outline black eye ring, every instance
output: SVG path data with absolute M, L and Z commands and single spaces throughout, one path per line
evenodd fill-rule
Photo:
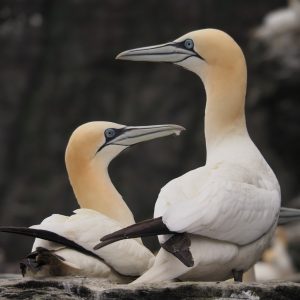
M 189 39 L 188 39 L 184 41 L 184 47 L 189 50 L 193 49 L 194 45 L 193 40 Z
M 116 133 L 117 132 L 113 129 L 111 128 L 107 128 L 109 129 L 106 129 L 104 133 L 106 138 L 110 138 L 110 139 L 115 137 Z

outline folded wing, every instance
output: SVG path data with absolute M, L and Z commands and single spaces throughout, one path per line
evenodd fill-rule
M 163 215 L 163 223 L 167 226 L 170 231 L 179 232 L 186 232 L 214 239 L 228 241 L 240 245 L 244 245 L 252 242 L 259 238 L 270 229 L 278 217 L 280 204 L 280 196 L 277 190 L 267 190 L 250 184 L 232 181 L 220 180 L 213 179 L 207 182 L 202 188 L 198 195 L 187 201 L 178 201 L 167 209 Z

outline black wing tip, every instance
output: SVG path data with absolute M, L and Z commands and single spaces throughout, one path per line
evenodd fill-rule
M 115 238 L 109 239 L 104 241 L 100 240 L 101 242 L 94 246 L 93 249 L 93 250 L 97 250 L 102 248 L 108 245 L 121 240 L 126 239 L 122 237 L 117 237 L 119 238 Z
M 107 235 L 103 236 L 99 241 L 103 242 L 98 244 L 92 249 L 97 250 L 110 244 L 124 239 L 129 239 L 134 238 L 154 236 L 165 234 L 170 234 L 172 233 L 162 221 L 162 217 L 157 217 L 159 218 L 148 219 L 137 223 L 116 231 Z
M 27 229 L 27 227 L 23 227 L 11 226 L 0 226 L 0 232 L 13 232 L 17 230 L 22 230 Z
M 108 234 L 100 238 L 100 241 L 103 242 L 110 240 L 113 238 L 114 238 L 114 237 L 118 232 L 119 231 L 115 232 L 110 234 Z
M 71 240 L 65 237 L 54 232 L 42 229 L 29 228 L 25 227 L 14 227 L 10 226 L 8 227 L 0 227 L 0 231 L 5 232 L 18 234 L 32 237 L 50 241 L 67 247 L 86 255 L 93 257 L 102 261 L 103 261 L 103 259 L 91 251 Z
M 168 234 L 172 233 L 162 221 L 162 217 L 157 217 L 159 218 L 148 219 L 131 225 L 104 236 L 99 240 L 103 242 L 114 239 L 126 239 L 142 237 L 152 236 L 164 234 Z
M 108 243 L 102 242 L 101 242 L 97 244 L 93 247 L 93 250 L 98 250 L 108 245 Z
M 93 250 L 97 250 L 102 248 L 103 247 L 105 246 L 102 246 L 102 243 L 99 243 L 97 244 L 93 247 Z

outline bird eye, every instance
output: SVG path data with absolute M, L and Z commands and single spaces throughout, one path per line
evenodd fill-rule
M 193 40 L 189 39 L 188 39 L 186 40 L 185 40 L 184 44 L 185 48 L 189 50 L 193 48 L 194 46 Z
M 107 139 L 108 138 L 113 138 L 116 134 L 115 130 L 111 128 L 107 128 L 109 129 L 106 129 L 104 133 Z

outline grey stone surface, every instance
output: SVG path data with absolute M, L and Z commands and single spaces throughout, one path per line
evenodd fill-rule
M 188 299 L 226 299 L 277 300 L 296 300 L 300 299 L 300 284 L 291 282 L 281 282 L 257 283 L 246 284 L 242 283 L 238 284 L 225 282 L 219 283 L 201 283 L 181 282 L 173 283 L 163 282 L 158 284 L 136 285 L 120 285 L 110 284 L 97 279 L 92 278 L 72 277 L 51 278 L 40 280 L 24 279 L 17 275 L 2 275 L 0 278 L 0 299 L 102 299 L 142 299 L 146 300 L 159 299 L 167 300 Z

